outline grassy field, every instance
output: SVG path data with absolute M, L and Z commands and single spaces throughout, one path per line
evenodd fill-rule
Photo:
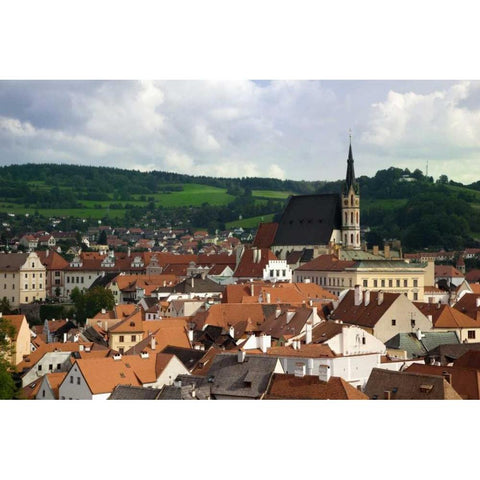
M 293 193 L 289 192 L 281 191 L 261 190 L 253 190 L 252 192 L 252 196 L 254 197 L 258 197 L 270 199 L 285 199 Z
M 226 223 L 226 227 L 229 228 L 239 227 L 246 228 L 256 228 L 260 222 L 270 222 L 273 220 L 274 214 L 269 214 L 267 215 L 247 218 Z

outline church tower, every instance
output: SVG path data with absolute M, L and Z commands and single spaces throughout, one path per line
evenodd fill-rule
M 349 156 L 348 154 L 346 181 L 343 187 L 342 196 L 342 244 L 344 249 L 353 250 L 360 250 L 361 246 L 360 239 L 360 203 L 359 186 L 355 179 L 353 154 L 352 153 L 351 138 L 350 136 Z

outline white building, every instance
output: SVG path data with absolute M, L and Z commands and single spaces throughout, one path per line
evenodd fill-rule
M 271 281 L 272 283 L 279 282 L 291 282 L 293 273 L 291 268 L 288 265 L 286 260 L 269 260 L 264 269 L 263 270 L 263 281 Z

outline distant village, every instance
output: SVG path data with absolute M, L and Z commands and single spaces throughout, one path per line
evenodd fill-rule
M 53 231 L 27 232 L 0 248 L 1 323 L 11 325 L 14 333 L 8 340 L 11 350 L 4 352 L 20 392 L 18 398 L 41 400 L 141 399 L 156 400 L 285 399 L 382 400 L 445 400 L 480 399 L 480 270 L 466 271 L 465 260 L 480 259 L 480 249 L 404 254 L 398 241 L 367 249 L 361 225 L 361 193 L 355 177 L 352 148 L 350 144 L 342 193 L 291 196 L 279 221 L 262 224 L 253 232 L 238 228 L 214 233 L 171 227 L 149 229 L 133 228 L 90 227 L 87 233 Z M 73 296 L 95 289 L 107 290 L 113 299 L 112 308 L 99 308 L 86 318 L 41 318 L 42 305 L 71 305 Z

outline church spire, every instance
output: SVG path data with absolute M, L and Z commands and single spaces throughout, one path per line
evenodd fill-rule
M 356 182 L 354 168 L 354 161 L 352 153 L 351 134 L 350 135 L 350 139 L 349 152 L 347 162 L 347 169 L 346 180 L 344 188 L 344 192 L 347 193 L 353 185 L 354 192 L 358 194 L 358 183 Z

